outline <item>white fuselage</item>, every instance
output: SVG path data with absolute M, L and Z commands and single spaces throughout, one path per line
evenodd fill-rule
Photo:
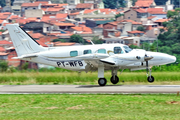
M 144 68 L 145 70 L 146 64 L 143 58 L 145 53 L 154 57 L 150 61 L 149 59 L 149 64 L 150 66 L 159 65 L 175 62 L 176 58 L 173 56 L 167 54 L 155 52 L 151 52 L 137 49 L 132 50 L 128 52 L 126 50 L 127 46 L 122 44 L 103 44 L 99 45 L 89 45 L 75 46 L 63 47 L 47 48 L 47 50 L 42 52 L 34 53 L 39 57 L 29 58 L 23 58 L 23 60 L 31 61 L 34 62 L 53 66 L 67 69 L 71 70 L 82 71 L 97 70 L 99 64 L 101 59 L 105 59 L 105 61 L 112 61 L 116 64 L 114 64 L 113 65 L 104 63 L 105 69 L 110 69 L 113 67 L 117 67 L 120 69 L 127 69 L 125 68 L 132 69 Z M 116 52 L 116 48 L 120 48 L 121 52 L 120 53 Z M 140 59 L 135 58 L 140 55 Z

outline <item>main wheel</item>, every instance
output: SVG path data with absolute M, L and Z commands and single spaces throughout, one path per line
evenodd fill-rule
M 113 79 L 113 75 L 111 78 L 112 79 L 110 79 L 112 84 L 117 84 L 119 82 L 119 78 L 115 75 L 115 79 Z
M 147 80 L 149 80 L 147 81 L 151 83 L 154 82 L 154 77 L 152 76 L 148 76 Z
M 98 83 L 100 86 L 105 86 L 107 82 L 108 81 L 104 78 L 99 78 Z

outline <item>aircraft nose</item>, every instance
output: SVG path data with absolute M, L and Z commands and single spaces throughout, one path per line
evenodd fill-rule
M 168 58 L 171 63 L 172 61 L 172 63 L 176 61 L 176 57 L 174 56 L 169 56 L 169 58 Z
M 153 62 L 159 64 L 157 65 L 162 65 L 166 64 L 173 63 L 176 61 L 176 57 L 168 54 L 156 52 L 146 52 L 146 53 L 151 55 L 153 57 L 152 60 L 153 61 L 155 61 Z M 150 59 L 149 61 L 151 61 Z

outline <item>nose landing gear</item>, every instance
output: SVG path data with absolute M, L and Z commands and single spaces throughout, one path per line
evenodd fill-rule
M 149 76 L 148 73 L 148 67 L 147 69 L 147 74 L 148 78 L 147 76 L 147 81 L 151 83 L 154 82 L 154 78 L 151 74 L 151 69 L 149 67 Z
M 118 79 L 117 75 L 115 75 L 110 78 L 112 79 L 110 79 L 112 84 L 117 84 L 119 81 L 119 77 Z

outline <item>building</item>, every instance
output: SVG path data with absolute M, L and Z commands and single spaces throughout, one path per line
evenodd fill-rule
M 71 5 L 74 4 L 72 5 L 76 5 L 80 3 L 80 0 L 66 0 L 67 3 Z

